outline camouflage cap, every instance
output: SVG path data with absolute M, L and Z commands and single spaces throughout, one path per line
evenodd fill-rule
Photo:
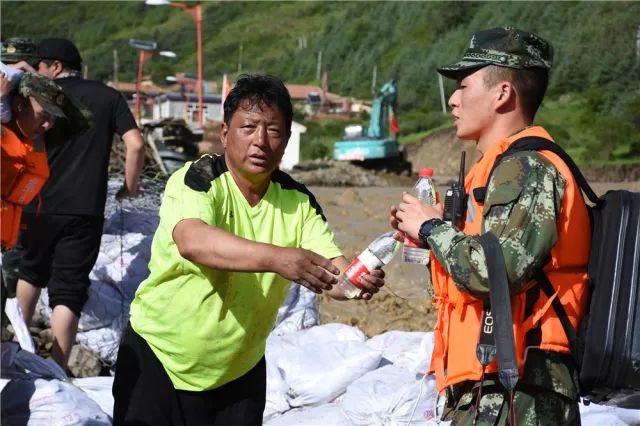
M 36 44 L 32 39 L 21 37 L 13 37 L 2 42 L 2 44 L 0 56 L 2 61 L 6 64 L 11 64 L 24 61 L 35 67 L 40 59 L 36 54 Z
M 500 27 L 477 32 L 472 35 L 469 47 L 461 60 L 453 64 L 442 66 L 436 69 L 439 73 L 448 78 L 457 79 L 460 74 L 468 70 L 480 68 L 489 65 L 494 65 L 518 69 L 535 68 L 551 69 L 553 58 L 553 49 L 550 43 L 534 34 L 518 30 L 511 27 Z
M 62 118 L 67 118 L 63 111 L 67 101 L 61 87 L 47 78 L 36 73 L 26 73 L 22 75 L 18 88 L 18 94 L 27 97 L 34 97 L 43 108 L 51 115 Z

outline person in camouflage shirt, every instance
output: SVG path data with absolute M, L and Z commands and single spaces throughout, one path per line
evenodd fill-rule
M 476 141 L 480 157 L 465 179 L 465 188 L 469 195 L 464 226 L 460 230 L 443 221 L 443 205 L 430 206 L 404 192 L 400 205 L 391 207 L 391 226 L 432 248 L 432 277 L 444 276 L 468 300 L 481 303 L 490 299 L 487 261 L 478 236 L 490 231 L 498 237 L 505 260 L 512 299 L 540 289 L 531 283 L 534 275 L 572 241 L 589 249 L 590 231 L 574 224 L 589 223 L 580 191 L 574 192 L 572 176 L 560 172 L 549 156 L 536 152 L 521 152 L 507 157 L 490 173 L 499 156 L 515 140 L 527 136 L 551 137 L 543 128 L 533 125 L 533 119 L 546 90 L 553 54 L 551 45 L 536 35 L 506 27 L 481 31 L 473 35 L 470 45 L 462 60 L 454 64 L 437 68 L 440 74 L 458 81 L 459 86 L 449 100 L 459 139 Z M 453 425 L 484 425 L 507 424 L 515 417 L 517 425 L 560 424 L 580 424 L 578 401 L 577 375 L 571 354 L 536 348 L 535 339 L 541 336 L 539 327 L 527 335 L 524 366 L 511 401 L 496 373 L 483 375 L 481 380 L 449 380 L 455 359 L 469 359 L 470 353 L 460 357 L 458 352 L 473 348 L 459 344 L 463 339 L 474 340 L 479 334 L 473 331 L 455 341 L 449 319 L 459 315 L 473 315 L 465 308 L 445 304 L 436 287 L 435 302 L 439 309 L 439 323 L 436 327 L 436 356 L 439 337 L 449 339 L 443 357 L 444 368 L 433 367 L 437 379 L 446 383 L 446 399 L 443 420 L 451 420 Z M 581 274 L 574 284 L 586 287 L 586 263 L 575 265 Z M 483 202 L 474 199 L 473 189 L 484 186 L 491 175 Z M 575 304 L 584 306 L 586 300 L 579 294 Z M 586 251 L 580 258 L 586 260 Z M 466 314 L 456 313 L 466 309 Z
M 25 37 L 12 37 L 2 42 L 0 50 L 0 58 L 4 64 L 10 64 L 19 66 L 26 71 L 31 72 L 35 72 L 39 59 L 36 53 L 36 44 L 32 39 Z M 24 66 L 25 62 L 28 66 Z

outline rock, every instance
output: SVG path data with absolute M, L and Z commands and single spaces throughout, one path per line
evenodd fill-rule
M 42 330 L 42 328 L 36 325 L 33 325 L 28 327 L 29 331 L 31 335 L 39 335 Z
M 51 329 L 44 329 L 39 332 L 39 336 L 42 343 L 42 344 L 46 345 L 49 344 L 53 342 L 53 338 L 52 331 Z
M 344 191 L 338 199 L 338 203 L 341 205 L 347 205 L 351 206 L 358 205 L 362 205 L 363 201 L 357 189 L 353 188 L 349 188 Z
M 79 378 L 86 377 L 91 377 L 98 376 L 102 369 L 102 364 L 97 356 L 87 349 L 79 345 L 74 345 L 71 351 L 68 363 L 68 368 L 74 376 Z
M 13 328 L 11 324 L 7 325 L 7 326 L 2 328 L 1 336 L 1 340 L 2 342 L 11 341 L 15 335 L 14 329 Z

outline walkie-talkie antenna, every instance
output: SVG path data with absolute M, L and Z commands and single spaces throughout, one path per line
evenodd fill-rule
M 464 215 L 466 200 L 464 186 L 465 164 L 465 159 L 466 153 L 462 150 L 461 156 L 459 178 L 457 182 L 453 185 L 452 198 L 452 225 L 459 230 L 461 230 L 464 222 Z

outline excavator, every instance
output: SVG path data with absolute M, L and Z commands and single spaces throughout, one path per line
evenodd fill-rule
M 373 100 L 369 125 L 366 129 L 359 125 L 353 125 L 345 127 L 345 133 L 342 139 L 334 144 L 333 156 L 334 160 L 345 161 L 350 161 L 359 166 L 407 174 L 411 173 L 411 164 L 405 160 L 404 153 L 399 146 L 397 139 L 399 129 L 395 120 L 395 113 L 397 106 L 397 84 L 395 80 L 391 80 L 382 86 L 377 95 Z

